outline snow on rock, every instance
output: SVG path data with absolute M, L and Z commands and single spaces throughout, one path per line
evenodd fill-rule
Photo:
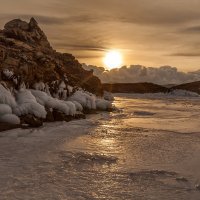
M 36 83 L 33 85 L 33 88 L 36 90 L 45 91 L 46 85 L 41 81 Z
M 36 99 L 29 90 L 25 89 L 20 89 L 16 94 L 16 98 L 18 105 L 17 107 L 13 109 L 13 111 L 16 115 L 20 116 L 28 114 L 32 114 L 37 117 L 40 118 L 46 118 L 46 114 L 47 114 L 45 109 L 44 106 L 43 106 L 38 103 L 37 103 Z
M 99 110 L 107 110 L 112 108 L 112 106 L 111 102 L 103 99 L 97 99 L 96 102 L 96 108 Z
M 66 87 L 66 83 L 65 85 L 64 81 L 62 81 L 59 86 L 59 89 L 63 89 L 63 91 Z
M 6 104 L 0 104 L 0 122 L 8 123 L 13 124 L 20 124 L 20 120 L 19 117 L 13 114 L 12 115 L 12 110 L 10 106 Z
M 50 104 L 52 100 L 53 102 L 54 98 L 53 98 L 46 93 L 41 91 L 37 90 L 30 89 L 30 91 L 35 98 L 38 103 L 44 106 L 47 106 L 48 108 L 48 104 Z
M 114 101 L 114 97 L 112 93 L 105 91 L 104 92 L 104 99 L 110 101 Z
M 1 116 L 5 114 L 12 114 L 12 110 L 10 106 L 6 104 L 0 104 L 0 116 Z
M 68 92 L 66 88 L 67 88 L 65 82 L 63 81 L 53 81 L 51 84 L 54 89 L 54 93 L 52 95 L 53 97 L 59 99 L 66 100 L 68 95 Z
M 75 92 L 72 96 L 67 99 L 71 101 L 76 101 L 82 105 L 84 107 L 82 108 L 92 109 L 96 109 L 96 99 L 95 95 L 91 94 L 91 93 L 80 90 L 79 90 Z
M 69 107 L 69 111 L 68 115 L 71 115 L 72 116 L 76 114 L 76 106 L 73 102 L 69 101 L 60 101 Z
M 2 122 L 12 124 L 20 124 L 20 120 L 19 117 L 13 114 L 3 114 L 5 115 L 1 115 L 0 118 L 0 122 Z
M 14 97 L 11 93 L 10 90 L 6 89 L 1 83 L 0 85 L 0 103 L 2 104 L 6 104 L 10 106 L 12 108 L 16 107 L 17 105 L 17 104 Z
M 76 113 L 76 105 L 74 103 L 61 100 L 54 98 L 48 95 L 44 92 L 37 90 L 30 90 L 33 95 L 36 99 L 37 102 L 42 105 L 48 108 L 51 108 L 56 109 L 61 112 L 65 113 L 67 115 L 75 115 Z
M 68 84 L 67 88 L 69 92 L 70 95 L 73 91 L 73 87 L 69 85 Z
M 8 69 L 5 69 L 2 71 L 5 76 L 9 79 L 14 75 L 13 71 L 12 71 Z
M 79 102 L 75 101 L 70 101 L 75 104 L 76 108 L 76 110 L 82 112 L 83 111 L 83 107 L 82 106 Z
M 49 85 L 47 83 L 45 84 L 45 88 L 44 92 L 48 94 L 50 96 L 51 96 L 50 89 Z

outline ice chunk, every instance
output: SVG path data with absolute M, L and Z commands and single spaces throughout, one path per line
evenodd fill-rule
M 100 110 L 107 110 L 112 108 L 112 106 L 111 102 L 103 99 L 97 99 L 96 102 L 96 108 Z
M 29 90 L 25 89 L 20 89 L 16 95 L 16 99 L 17 99 L 18 106 L 13 109 L 13 111 L 16 115 L 20 116 L 28 114 L 32 114 L 37 117 L 40 118 L 46 118 L 46 113 L 47 115 L 45 108 L 41 104 L 37 103 L 36 99 Z
M 39 82 L 34 84 L 33 87 L 34 89 L 42 91 L 45 91 L 45 87 L 46 87 L 44 83 L 41 81 Z
M 12 112 L 12 110 L 10 106 L 6 104 L 0 104 L 0 116 L 7 114 L 11 114 Z
M 79 102 L 75 101 L 72 101 L 72 103 L 74 103 L 76 107 L 76 110 L 82 112 L 83 111 L 83 107 L 82 106 Z
M 33 94 L 36 99 L 38 103 L 46 107 L 56 109 L 66 114 L 67 115 L 75 115 L 76 111 L 76 107 L 74 103 L 72 102 L 65 101 L 54 98 L 48 95 L 44 92 L 35 90 L 30 90 L 32 94 Z
M 20 124 L 20 121 L 19 117 L 13 114 L 6 114 L 1 116 L 0 117 L 0 122 L 3 122 L 13 124 Z
M 76 101 L 81 104 L 84 108 L 91 109 L 96 109 L 96 99 L 95 95 L 92 94 L 81 90 L 79 90 L 75 92 L 72 96 L 67 99 L 71 101 Z
M 114 97 L 112 93 L 105 91 L 104 92 L 104 99 L 110 101 L 114 101 Z

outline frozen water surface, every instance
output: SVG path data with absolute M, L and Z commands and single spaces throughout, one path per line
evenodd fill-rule
M 91 200 L 95 199 L 108 200 L 157 200 L 200 199 L 200 191 L 198 187 L 200 181 L 200 98 L 183 98 L 162 96 L 117 94 L 115 105 L 120 109 L 116 112 L 112 113 L 103 113 L 88 116 L 86 120 L 73 121 L 68 123 L 62 122 L 47 124 L 43 127 L 38 129 L 24 130 L 19 129 L 0 133 L 0 200 L 7 200 Z

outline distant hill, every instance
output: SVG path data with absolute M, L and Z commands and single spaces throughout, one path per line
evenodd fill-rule
M 175 84 L 169 84 L 165 85 L 161 85 L 167 88 L 171 88 L 177 85 Z
M 146 83 L 146 82 L 144 83 L 104 83 L 103 85 L 103 89 L 110 92 L 117 93 L 152 93 L 167 92 L 170 90 L 167 88 L 166 87 L 151 83 Z
M 170 85 L 166 86 L 161 86 L 156 84 L 144 82 L 145 83 L 105 83 L 103 84 L 103 88 L 106 92 L 107 91 L 115 93 L 161 93 L 166 93 L 177 89 L 190 91 L 193 92 L 200 94 L 200 81 L 195 82 L 187 83 L 170 87 Z
M 200 81 L 195 82 L 187 83 L 175 86 L 170 88 L 172 90 L 178 89 L 191 91 L 196 93 L 200 94 Z

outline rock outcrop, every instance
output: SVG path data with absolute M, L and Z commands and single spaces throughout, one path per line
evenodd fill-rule
M 0 81 L 6 82 L 9 87 L 19 88 L 23 82 L 27 88 L 34 88 L 35 83 L 43 83 L 48 88 L 51 93 L 54 93 L 58 88 L 58 84 L 62 82 L 62 81 L 67 85 L 80 87 L 98 95 L 102 94 L 102 86 L 100 80 L 94 76 L 92 72 L 87 71 L 83 69 L 80 63 L 75 58 L 73 55 L 66 53 L 61 53 L 57 52 L 53 49 L 48 41 L 46 36 L 39 26 L 35 19 L 31 18 L 30 22 L 28 23 L 19 19 L 15 19 L 9 22 L 5 25 L 3 30 L 0 30 Z

